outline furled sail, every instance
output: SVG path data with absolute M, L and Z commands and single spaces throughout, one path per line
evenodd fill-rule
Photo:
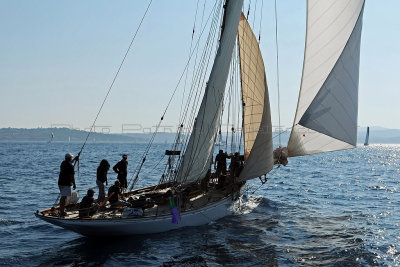
M 272 129 L 269 99 L 264 64 L 261 52 L 256 38 L 249 24 L 243 14 L 242 15 L 239 23 L 238 34 L 239 51 L 240 57 L 241 83 L 242 90 L 243 112 L 244 147 L 246 164 L 238 179 L 242 181 L 258 177 L 267 173 L 273 168 L 273 156 Z
M 219 46 L 210 75 L 201 104 L 186 150 L 183 160 L 178 173 L 177 181 L 183 183 L 188 183 L 192 181 L 198 180 L 204 177 L 210 168 L 212 158 L 213 154 L 214 144 L 222 110 L 222 103 L 233 50 L 236 40 L 236 38 L 243 0 L 230 0 L 226 2 L 225 17 L 225 23 Z
M 360 50 L 360 45 L 364 0 L 308 0 L 307 9 L 307 32 L 302 80 L 296 114 L 288 146 L 289 156 L 297 156 L 352 148 L 356 146 L 357 134 L 358 90 Z

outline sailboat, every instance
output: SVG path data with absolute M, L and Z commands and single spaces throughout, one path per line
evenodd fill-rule
M 365 139 L 364 146 L 368 146 L 369 144 L 369 126 L 367 126 L 367 130 Z
M 121 207 L 113 209 L 103 202 L 103 208 L 90 218 L 79 218 L 78 204 L 70 204 L 66 210 L 67 215 L 62 217 L 58 216 L 58 206 L 34 213 L 37 217 L 47 222 L 87 236 L 110 236 L 158 233 L 189 226 L 197 226 L 206 224 L 232 214 L 234 205 L 240 198 L 247 180 L 258 178 L 269 173 L 273 169 L 275 164 L 281 164 L 283 156 L 293 157 L 352 148 L 356 146 L 357 124 L 357 112 L 360 41 L 364 0 L 307 0 L 307 30 L 302 80 L 296 114 L 287 148 L 280 148 L 274 152 L 273 147 L 271 116 L 267 82 L 264 64 L 258 41 L 242 12 L 243 0 L 227 0 L 224 4 L 223 18 L 217 50 L 200 105 L 192 122 L 190 134 L 184 145 L 178 146 L 181 136 L 179 131 L 174 147 L 166 152 L 168 163 L 159 183 L 149 187 L 132 190 L 139 176 L 139 172 L 145 161 L 145 156 L 129 191 L 124 194 L 132 208 Z M 217 136 L 221 131 L 221 123 L 224 106 L 225 92 L 232 61 L 235 55 L 239 55 L 241 98 L 241 132 L 242 151 L 237 147 L 237 154 L 242 154 L 234 159 L 240 162 L 240 169 L 235 169 L 231 159 L 231 170 L 225 175 L 217 176 L 211 169 Z M 235 53 L 236 42 L 238 49 Z M 182 129 L 183 122 L 178 129 Z
M 48 142 L 46 143 L 51 143 L 53 141 L 54 137 L 54 133 L 52 131 L 50 134 L 50 138 Z

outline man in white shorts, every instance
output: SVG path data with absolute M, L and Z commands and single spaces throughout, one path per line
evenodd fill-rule
M 65 155 L 65 160 L 61 163 L 60 168 L 60 172 L 59 177 L 58 184 L 60 191 L 61 198 L 60 199 L 60 216 L 64 216 L 66 215 L 65 210 L 65 205 L 66 199 L 67 197 L 72 195 L 71 185 L 72 186 L 73 184 L 73 188 L 75 191 L 76 187 L 74 175 L 74 167 L 72 163 L 74 159 L 73 160 L 73 156 L 70 152 Z

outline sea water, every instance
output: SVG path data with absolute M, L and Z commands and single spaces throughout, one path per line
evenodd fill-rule
M 0 265 L 9 266 L 94 266 L 98 265 L 113 266 L 144 266 L 149 265 L 180 266 L 221 266 L 225 265 L 242 266 L 274 265 L 287 266 L 351 266 L 400 265 L 400 145 L 372 145 L 345 151 L 328 153 L 290 159 L 288 166 L 274 169 L 268 176 L 268 182 L 262 186 L 258 178 L 248 184 L 240 212 L 204 226 L 182 229 L 159 234 L 101 239 L 88 238 L 41 221 L 34 216 L 35 211 L 51 207 L 57 198 L 58 192 L 57 182 L 60 164 L 67 152 L 79 152 L 81 143 L 0 143 Z M 104 157 L 113 166 L 124 152 L 128 154 L 130 180 L 147 144 L 119 143 L 88 143 L 83 152 L 76 180 L 81 198 L 87 189 L 95 186 L 96 167 Z M 152 147 L 140 176 L 139 186 L 146 186 L 158 182 L 166 163 L 165 150 L 171 147 L 167 144 L 157 144 Z M 109 185 L 115 181 L 116 174 L 109 170 Z

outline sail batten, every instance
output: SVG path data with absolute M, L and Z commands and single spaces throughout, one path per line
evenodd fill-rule
M 224 16 L 225 19 L 219 47 L 214 62 L 201 104 L 192 131 L 182 162 L 178 172 L 177 181 L 181 183 L 189 183 L 201 179 L 206 175 L 210 168 L 214 147 L 222 110 L 222 104 L 234 46 L 236 41 L 237 30 L 243 3 L 244 0 L 226 1 L 226 8 Z
M 243 110 L 244 151 L 246 164 L 239 177 L 240 182 L 250 179 L 255 178 L 268 173 L 273 168 L 273 156 L 272 131 L 268 90 L 266 80 L 264 64 L 258 42 L 246 19 L 243 14 L 239 23 L 238 37 L 240 61 Z
M 357 136 L 358 86 L 362 19 L 364 0 L 329 0 L 323 1 L 309 0 L 308 4 L 306 45 L 302 80 L 297 109 L 288 146 L 289 156 L 297 156 L 352 148 L 356 146 Z

